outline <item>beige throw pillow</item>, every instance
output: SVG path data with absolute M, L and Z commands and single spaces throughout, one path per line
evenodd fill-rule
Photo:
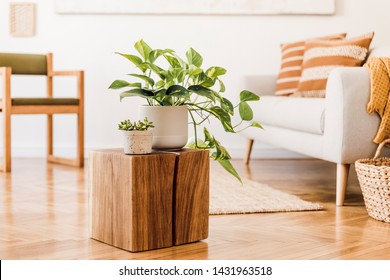
M 284 96 L 292 94 L 297 91 L 298 86 L 301 75 L 301 70 L 305 48 L 306 40 L 301 41 L 286 43 L 281 45 L 281 51 L 282 55 L 281 60 L 281 68 L 277 78 L 277 82 L 276 86 L 275 95 L 279 95 Z M 316 39 L 339 40 L 345 38 L 347 34 L 343 33 L 341 34 L 336 34 L 318 38 Z
M 328 77 L 331 71 L 337 67 L 356 66 L 361 66 L 366 59 L 371 41 L 374 35 L 374 32 L 365 35 L 353 38 L 341 40 L 311 40 L 306 42 L 302 68 L 302 72 L 297 91 L 293 96 L 312 97 L 325 97 L 326 85 Z

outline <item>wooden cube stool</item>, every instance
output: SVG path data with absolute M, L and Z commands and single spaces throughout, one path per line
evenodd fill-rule
M 209 193 L 209 151 L 185 149 L 177 152 L 154 152 L 149 155 L 125 155 L 122 149 L 93 150 L 89 156 L 89 197 L 90 237 L 108 244 L 133 252 L 149 250 L 183 244 L 201 240 L 208 237 Z

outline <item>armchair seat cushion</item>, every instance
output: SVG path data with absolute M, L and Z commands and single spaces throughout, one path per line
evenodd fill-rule
M 12 102 L 11 100 L 13 106 L 17 106 L 36 105 L 36 106 L 43 105 L 68 105 L 66 106 L 73 105 L 79 105 L 79 99 L 75 98 L 12 98 Z
M 282 96 L 262 96 L 261 101 L 256 104 L 256 110 L 254 110 L 254 120 L 262 124 L 288 129 L 315 134 L 322 135 L 324 132 L 325 104 L 325 100 L 322 98 L 295 98 L 291 97 L 287 98 Z

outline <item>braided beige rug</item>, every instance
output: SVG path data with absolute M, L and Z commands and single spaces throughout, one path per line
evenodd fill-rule
M 269 186 L 243 178 L 243 186 L 230 175 L 223 170 L 219 171 L 212 170 L 210 174 L 210 202 L 209 211 L 210 215 L 227 214 L 264 213 L 269 212 L 286 212 L 295 211 L 322 210 L 323 208 L 321 204 L 305 201 L 296 196 L 274 189 Z

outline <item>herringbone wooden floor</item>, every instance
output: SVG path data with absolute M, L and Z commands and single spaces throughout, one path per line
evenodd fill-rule
M 255 180 L 296 195 L 306 200 L 319 202 L 325 206 L 325 211 L 210 216 L 210 237 L 203 241 L 181 246 L 138 253 L 130 253 L 88 238 L 87 195 L 87 169 L 79 169 L 58 165 L 46 164 L 45 159 L 14 159 L 12 174 L 0 173 L 0 259 L 272 259 L 390 259 L 390 224 L 378 222 L 367 215 L 357 180 L 352 168 L 350 183 L 347 193 L 346 207 L 335 207 L 335 165 L 319 160 L 253 160 L 249 170 L 239 161 L 235 162 L 236 167 L 243 173 Z M 211 168 L 219 168 L 213 164 Z

